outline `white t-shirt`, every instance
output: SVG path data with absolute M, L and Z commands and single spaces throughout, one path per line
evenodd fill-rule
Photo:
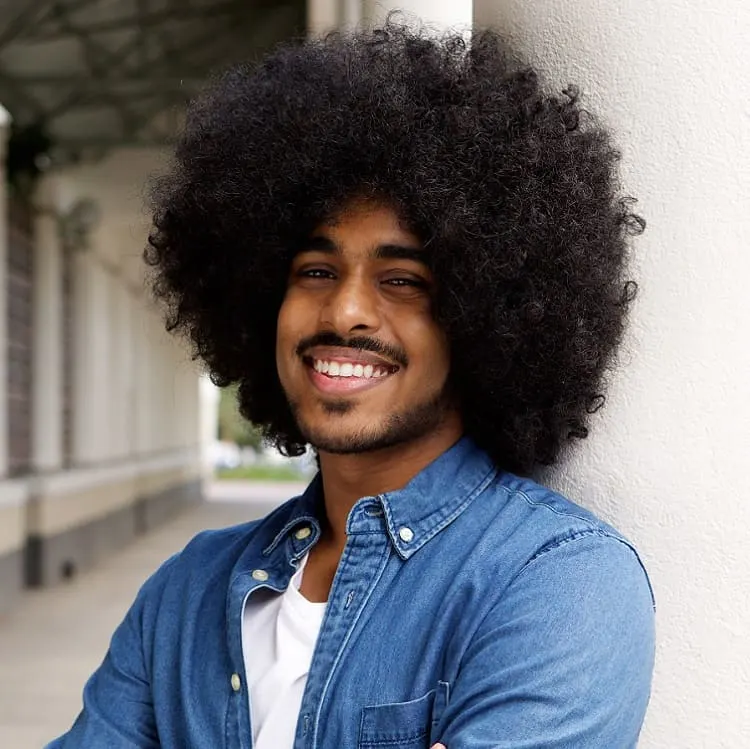
M 246 676 L 249 692 L 254 749 L 289 749 L 293 746 L 299 712 L 315 645 L 327 604 L 309 602 L 299 591 L 307 556 L 304 556 L 285 593 L 280 594 L 265 590 L 257 591 L 246 603 L 243 615 L 242 639 Z

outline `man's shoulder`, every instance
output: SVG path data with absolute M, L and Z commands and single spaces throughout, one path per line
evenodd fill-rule
M 553 550 L 557 550 L 555 557 L 565 553 L 574 553 L 585 546 L 592 559 L 598 563 L 611 559 L 626 560 L 629 556 L 632 563 L 627 565 L 636 575 L 639 568 L 644 575 L 646 570 L 639 552 L 627 536 L 593 512 L 568 498 L 561 493 L 530 478 L 500 472 L 487 488 L 481 503 L 481 511 L 484 521 L 484 533 L 491 535 L 499 548 L 504 548 L 503 558 L 507 560 L 509 554 L 514 558 L 518 572 Z
M 612 536 L 621 541 L 627 541 L 623 533 L 591 510 L 557 490 L 535 479 L 499 470 L 481 493 L 479 511 L 488 516 L 488 521 L 506 527 L 510 524 L 518 523 L 519 527 L 540 537 L 553 537 L 590 531 Z
M 501 473 L 491 487 L 505 502 L 507 510 L 529 518 L 540 531 L 565 534 L 592 531 L 612 536 L 622 541 L 626 541 L 623 534 L 592 511 L 577 503 L 560 492 L 529 477 L 523 477 L 508 473 Z

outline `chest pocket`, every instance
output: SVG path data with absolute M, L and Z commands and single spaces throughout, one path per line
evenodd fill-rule
M 428 749 L 440 738 L 433 735 L 435 727 L 448 703 L 449 695 L 449 683 L 440 681 L 437 688 L 417 699 L 409 701 L 365 707 L 362 712 L 358 749 L 387 749 L 391 747 L 402 749 Z

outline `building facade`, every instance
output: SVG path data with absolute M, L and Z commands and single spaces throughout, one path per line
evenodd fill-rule
M 0 612 L 9 609 L 24 586 L 49 585 L 73 576 L 202 495 L 201 435 L 210 431 L 202 422 L 200 373 L 182 343 L 166 334 L 160 312 L 149 299 L 141 257 L 149 225 L 144 200 L 147 177 L 159 168 L 160 150 L 115 150 L 98 162 L 58 169 L 43 177 L 28 197 L 0 194 L 0 341 L 0 436 Z M 7 135 L 9 117 L 5 116 L 3 132 Z

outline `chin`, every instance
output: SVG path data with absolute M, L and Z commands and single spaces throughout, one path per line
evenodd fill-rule
M 316 428 L 302 422 L 299 427 L 307 441 L 318 451 L 336 454 L 355 454 L 377 449 L 377 445 L 381 442 L 381 436 L 377 431 L 373 431 L 371 425 L 365 426 L 360 424 L 348 426 L 338 425 L 334 428 L 330 424 Z

